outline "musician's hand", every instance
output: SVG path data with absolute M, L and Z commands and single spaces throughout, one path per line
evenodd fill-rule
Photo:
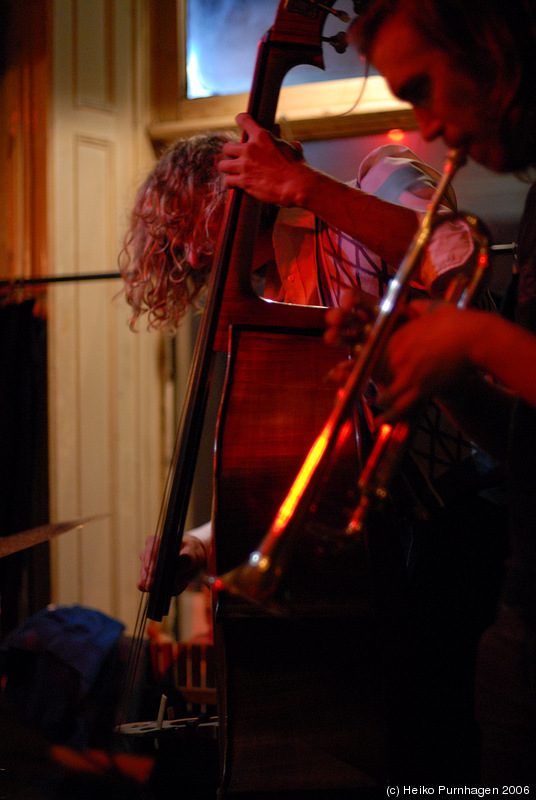
M 366 338 L 375 319 L 378 311 L 378 299 L 359 289 L 355 289 L 342 295 L 339 307 L 330 309 L 326 312 L 325 319 L 327 327 L 324 336 L 326 343 L 335 346 L 347 345 L 351 346 L 360 345 Z
M 461 311 L 450 304 L 427 300 L 419 300 L 407 304 L 398 313 L 396 328 L 376 357 L 372 377 L 380 391 L 374 403 L 385 411 L 378 419 L 378 423 L 393 422 L 408 415 L 417 403 L 456 390 L 458 383 L 466 377 L 469 364 L 467 345 L 472 336 L 470 328 L 473 318 L 467 311 Z M 324 337 L 327 343 L 334 345 L 350 345 L 354 355 L 358 355 L 360 346 L 369 333 L 377 312 L 376 299 L 358 289 L 342 297 L 340 308 L 329 310 L 326 314 L 327 328 Z M 347 360 L 337 365 L 330 374 L 332 381 L 339 385 L 345 382 L 353 365 L 353 361 Z
M 237 116 L 236 121 L 247 135 L 247 141 L 239 143 L 226 143 L 223 148 L 223 157 L 218 164 L 218 168 L 226 174 L 223 183 L 228 188 L 241 188 L 263 202 L 288 207 L 299 204 L 298 199 L 305 173 L 309 169 L 303 159 L 303 152 L 300 143 L 290 143 L 279 138 L 257 124 L 249 114 L 243 113 Z
M 326 312 L 325 319 L 327 327 L 323 337 L 326 343 L 334 347 L 349 346 L 349 355 L 358 353 L 360 346 L 366 338 L 375 319 L 378 310 L 376 298 L 358 289 L 343 294 L 339 307 L 330 309 Z M 341 385 L 345 383 L 353 366 L 353 359 L 347 358 L 332 369 L 329 375 L 330 381 L 337 385 Z
M 173 595 L 177 595 L 186 589 L 188 585 L 202 569 L 206 568 L 206 552 L 203 543 L 196 537 L 185 533 L 182 540 L 180 554 L 178 559 L 177 570 L 174 581 Z M 140 559 L 142 563 L 138 584 L 138 588 L 142 591 L 148 591 L 152 588 L 159 546 L 159 540 L 155 536 L 147 538 L 144 549 L 140 554 Z
M 394 422 L 406 416 L 418 402 L 435 397 L 440 399 L 452 392 L 458 393 L 466 381 L 469 372 L 473 369 L 469 355 L 471 343 L 477 331 L 481 330 L 480 320 L 482 312 L 456 309 L 452 304 L 421 300 L 410 303 L 408 307 L 409 319 L 390 336 L 385 351 L 385 360 L 389 377 L 376 403 L 385 410 L 378 422 Z

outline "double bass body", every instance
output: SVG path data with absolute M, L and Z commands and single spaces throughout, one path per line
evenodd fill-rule
M 401 608 L 396 593 L 401 584 L 398 559 L 392 557 L 396 534 L 384 525 L 371 550 L 363 540 L 339 546 L 321 528 L 304 532 L 278 594 L 276 613 L 269 613 L 225 592 L 217 596 L 214 629 L 220 665 L 223 782 L 222 797 L 242 792 L 326 790 L 341 792 L 382 782 L 388 742 L 384 715 L 392 704 L 388 697 L 396 685 L 386 673 L 398 660 L 386 656 L 395 647 L 393 617 L 385 604 Z M 339 355 L 322 346 L 322 330 L 274 330 L 239 325 L 231 329 L 228 369 L 216 440 L 214 526 L 216 575 L 241 563 L 263 536 L 334 400 L 334 391 L 323 379 Z M 323 516 L 332 528 L 344 527 L 342 508 L 351 507 L 358 478 L 357 441 L 350 436 L 345 450 L 340 456 Z

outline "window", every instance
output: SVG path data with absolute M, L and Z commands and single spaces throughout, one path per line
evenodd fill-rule
M 191 99 L 208 96 L 236 94 L 249 91 L 255 63 L 258 42 L 274 21 L 280 0 L 187 0 L 186 34 L 187 62 L 187 97 Z M 297 85 L 328 80 L 362 77 L 366 68 L 353 51 L 349 50 L 342 54 L 336 52 L 332 46 L 328 45 L 324 47 L 325 72 L 309 65 L 295 67 L 286 76 L 284 85 Z M 326 18 L 324 33 L 327 38 L 345 30 L 346 24 L 331 15 Z M 338 0 L 336 8 L 352 16 L 352 0 Z
M 280 0 L 151 0 L 152 80 L 152 120 L 149 132 L 156 148 L 181 136 L 187 136 L 199 131 L 233 128 L 236 114 L 246 109 L 258 42 L 272 24 Z M 393 128 L 415 128 L 414 119 L 410 107 L 393 98 L 381 76 L 371 75 L 366 81 L 363 77 L 364 68 L 353 50 L 340 55 L 328 44 L 324 44 L 325 72 L 310 66 L 294 67 L 286 77 L 280 94 L 277 117 L 287 136 L 303 141 L 378 133 Z M 331 36 L 346 28 L 346 24 L 330 15 L 326 21 L 324 35 Z M 352 15 L 352 0 L 337 0 L 335 7 Z

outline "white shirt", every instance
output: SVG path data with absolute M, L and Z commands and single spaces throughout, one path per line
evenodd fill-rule
M 298 208 L 282 209 L 278 214 L 274 229 L 273 238 L 276 261 L 282 285 L 276 300 L 303 305 L 338 305 L 341 293 L 357 286 L 373 296 L 381 296 L 392 272 L 381 258 L 355 240 L 335 228 L 321 222 L 311 213 Z M 357 178 L 348 184 L 388 201 L 411 208 L 423 216 L 434 192 L 439 174 L 421 161 L 411 150 L 400 145 L 385 145 L 371 152 L 360 165 Z M 426 290 L 430 292 L 435 280 L 451 270 L 457 270 L 464 266 L 474 253 L 474 243 L 468 226 L 462 220 L 448 223 L 437 228 L 429 243 L 421 267 L 421 276 Z M 456 209 L 455 194 L 450 190 L 445 204 L 440 208 L 445 212 Z

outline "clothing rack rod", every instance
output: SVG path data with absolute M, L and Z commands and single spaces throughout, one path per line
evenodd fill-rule
M 36 278 L 18 278 L 10 280 L 0 280 L 0 288 L 13 287 L 22 287 L 28 285 L 36 285 L 52 283 L 89 281 L 95 280 L 114 279 L 122 278 L 121 273 L 117 272 L 111 272 L 107 273 L 96 273 L 54 276 L 44 276 Z M 515 242 L 507 244 L 492 245 L 490 249 L 496 252 L 508 253 L 509 252 L 514 253 L 517 247 Z
M 36 278 L 17 278 L 10 280 L 0 280 L 0 288 L 9 287 L 22 287 L 28 285 L 34 285 L 65 282 L 73 282 L 122 278 L 121 273 L 117 272 L 112 272 L 108 273 L 97 273 L 51 276 L 44 276 Z

